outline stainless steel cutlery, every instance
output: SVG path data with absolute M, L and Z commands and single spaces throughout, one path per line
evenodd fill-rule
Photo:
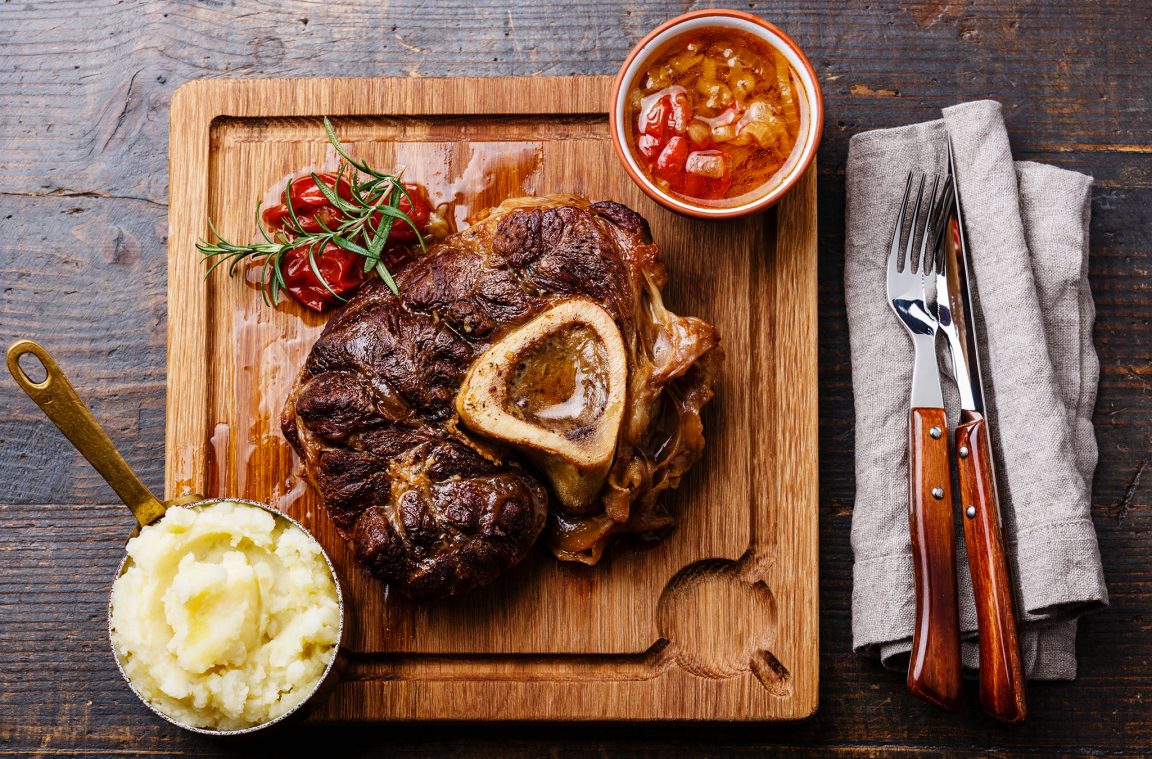
M 914 208 L 905 234 L 905 221 L 914 179 L 909 173 L 889 252 L 887 272 L 888 301 L 915 345 L 908 437 L 909 475 L 909 520 L 915 572 L 916 612 L 907 682 L 912 693 L 945 709 L 957 709 L 961 698 L 961 667 L 954 543 L 954 515 L 950 465 L 956 464 L 962 518 L 977 615 L 980 664 L 980 698 L 983 709 L 1004 722 L 1021 722 L 1026 715 L 1025 686 L 1020 659 L 1013 593 L 1004 550 L 999 500 L 985 404 L 970 279 L 969 253 L 952 146 L 948 141 L 948 171 L 943 182 L 933 177 L 931 191 L 925 196 L 926 177 L 919 180 Z M 936 335 L 944 334 L 960 401 L 960 417 L 951 446 L 936 357 Z

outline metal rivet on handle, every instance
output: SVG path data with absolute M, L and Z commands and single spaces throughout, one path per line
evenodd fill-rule
M 975 506 L 970 505 L 966 508 L 965 513 L 968 518 L 974 518 L 976 514 L 976 510 Z
M 942 434 L 941 428 L 937 426 L 932 426 L 929 431 L 930 436 L 934 439 L 939 439 Z
M 967 458 L 969 455 L 969 450 L 967 446 L 960 446 L 958 451 L 960 458 Z
M 931 492 L 934 498 L 938 500 L 943 498 L 944 492 L 941 487 L 934 487 Z

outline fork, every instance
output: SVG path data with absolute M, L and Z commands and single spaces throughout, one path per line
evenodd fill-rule
M 938 325 L 935 309 L 930 308 L 926 295 L 936 272 L 936 231 L 943 216 L 944 204 L 937 202 L 938 178 L 934 178 L 928 200 L 924 205 L 925 177 L 921 176 L 906 238 L 903 233 L 914 175 L 910 172 L 893 233 L 887 265 L 887 292 L 892 309 L 912 339 L 915 349 L 908 432 L 909 480 L 909 521 L 914 564 L 916 598 L 915 623 L 906 685 L 913 694 L 942 708 L 955 710 L 961 700 L 961 668 L 951 485 L 947 425 L 935 348 Z

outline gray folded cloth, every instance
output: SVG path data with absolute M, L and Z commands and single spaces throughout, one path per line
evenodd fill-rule
M 856 135 L 851 141 L 847 169 L 846 301 L 850 331 L 856 424 L 856 499 L 852 522 L 853 574 L 853 647 L 858 651 L 876 654 L 891 668 L 905 667 L 912 633 L 915 597 L 907 511 L 907 423 L 913 348 L 886 301 L 886 254 L 908 171 L 946 173 L 945 133 L 951 136 L 966 219 L 986 394 L 998 471 L 1006 548 L 1022 619 L 1022 659 L 1028 678 L 1062 680 L 1076 677 L 1075 626 L 1078 615 L 1107 605 L 1108 600 L 1090 508 L 1091 484 L 1097 456 L 1092 420 L 1099 370 L 1091 338 L 1094 307 L 1086 278 L 1091 177 L 1035 163 L 1013 161 L 999 103 L 983 101 L 943 109 L 943 120 Z M 967 667 L 977 668 L 976 619 L 962 531 L 956 523 L 963 657 Z M 946 405 L 954 425 L 958 403 L 941 337 L 939 345 Z

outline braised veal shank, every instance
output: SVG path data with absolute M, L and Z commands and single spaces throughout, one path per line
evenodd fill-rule
M 524 558 L 546 524 L 549 547 L 560 559 L 596 563 L 612 535 L 623 532 L 654 535 L 675 521 L 657 502 L 701 456 L 704 443 L 699 411 L 710 400 L 720 359 L 719 338 L 711 324 L 667 312 L 660 297 L 666 274 L 644 218 L 620 204 L 556 196 L 509 200 L 468 229 L 449 237 L 398 273 L 399 298 L 379 282 L 369 283 L 330 321 L 312 349 L 288 399 L 282 419 L 283 432 L 301 455 L 332 519 L 369 572 L 416 598 L 443 596 L 483 585 Z

